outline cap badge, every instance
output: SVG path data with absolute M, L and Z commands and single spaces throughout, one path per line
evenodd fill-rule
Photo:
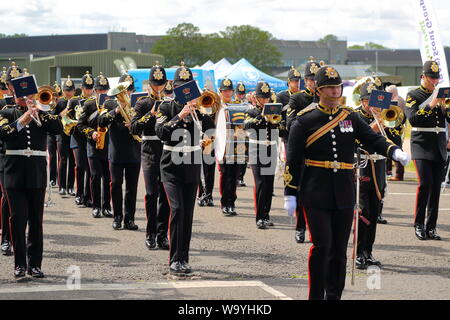
M 436 73 L 439 72 L 439 67 L 436 62 L 433 62 L 431 66 L 431 68 L 432 72 Z
M 326 76 L 330 79 L 334 79 L 338 78 L 339 75 L 338 75 L 337 71 L 333 68 L 332 67 L 328 67 L 326 70 Z
M 367 88 L 367 92 L 370 93 L 372 93 L 373 90 L 376 90 L 376 86 L 372 83 L 370 83 Z
M 182 67 L 182 68 L 179 75 L 180 77 L 180 79 L 184 80 L 188 80 L 190 78 L 190 74 L 188 70 L 184 67 Z
M 241 82 L 238 87 L 238 91 L 242 92 L 245 91 L 245 87 Z
M 270 90 L 267 84 L 268 83 L 264 83 L 261 88 L 261 91 L 264 93 L 268 93 Z
M 164 77 L 163 73 L 162 73 L 161 69 L 157 68 L 154 72 L 153 77 L 154 79 L 160 81 L 158 80 L 162 80 Z
M 231 81 L 229 79 L 225 79 L 223 82 L 223 85 L 227 87 L 231 86 Z
M 317 64 L 313 63 L 312 63 L 310 68 L 310 72 L 313 74 L 316 74 L 320 68 L 319 67 Z

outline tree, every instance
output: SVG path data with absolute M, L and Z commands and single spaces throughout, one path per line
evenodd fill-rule
M 371 42 L 367 42 L 363 45 L 355 45 L 348 47 L 348 49 L 353 50 L 375 50 L 373 49 L 379 50 L 388 49 L 388 48 L 382 45 L 375 43 Z
M 282 55 L 278 48 L 270 42 L 274 37 L 268 32 L 252 26 L 246 25 L 238 26 L 227 27 L 225 31 L 220 32 L 223 38 L 228 40 L 231 48 L 231 50 L 229 58 L 234 62 L 242 58 L 246 58 L 251 63 L 263 71 L 268 71 L 273 66 L 280 65 Z
M 360 45 L 351 45 L 353 46 L 349 46 L 348 49 L 351 50 L 363 50 L 364 48 L 364 46 Z
M 330 41 L 337 41 L 338 39 L 337 35 L 329 34 L 327 35 L 322 38 L 318 40 L 318 42 L 325 43 L 329 42 Z
M 17 33 L 10 35 L 5 34 L 1 33 L 0 34 L 0 38 L 13 38 L 26 37 L 29 35 L 22 33 Z

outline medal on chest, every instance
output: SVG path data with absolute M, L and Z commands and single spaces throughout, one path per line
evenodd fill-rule
M 346 120 L 339 122 L 339 124 L 341 133 L 353 133 L 354 131 L 354 129 L 352 125 L 352 121 L 350 120 Z

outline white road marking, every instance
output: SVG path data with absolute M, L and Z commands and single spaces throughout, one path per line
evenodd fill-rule
M 279 291 L 267 285 L 260 281 L 168 281 L 170 282 L 152 283 L 120 284 L 81 284 L 81 288 L 78 290 L 69 290 L 66 285 L 50 285 L 3 288 L 0 289 L 0 294 L 17 293 L 29 293 L 71 291 L 109 291 L 132 290 L 145 290 L 168 289 L 216 288 L 251 287 L 258 287 L 280 300 L 294 300 Z
M 390 195 L 405 196 L 416 196 L 416 193 L 389 193 L 386 195 Z M 450 196 L 450 194 L 445 194 L 441 193 L 441 196 Z

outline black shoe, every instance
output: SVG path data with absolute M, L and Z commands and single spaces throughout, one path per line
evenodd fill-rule
M 383 218 L 381 214 L 380 214 L 377 219 L 377 223 L 380 224 L 387 224 L 388 222 L 387 220 Z
M 122 223 L 119 221 L 114 221 L 112 225 L 112 226 L 114 230 L 118 230 L 122 228 Z
M 66 189 L 65 188 L 61 188 L 59 191 L 59 195 L 61 195 L 62 196 L 67 194 L 66 191 Z
M 181 275 L 179 274 L 184 274 L 185 272 L 181 267 L 181 265 L 179 261 L 174 261 L 170 266 L 169 270 L 170 274 Z
M 81 197 L 76 197 L 75 200 L 75 204 L 79 206 L 84 205 L 83 200 Z
M 426 234 L 428 239 L 440 241 L 442 239 L 437 233 L 436 229 L 431 229 L 426 232 Z
M 375 265 L 376 266 L 381 267 L 381 262 L 375 259 L 372 254 L 366 254 L 366 256 L 365 257 L 367 266 L 371 266 Z
M 180 261 L 180 266 L 181 270 L 185 271 L 183 272 L 187 274 L 193 273 L 192 272 L 192 268 L 190 266 L 186 261 L 182 261 L 181 263 Z
M 76 194 L 73 188 L 69 188 L 67 192 L 69 196 L 73 196 L 72 197 L 76 196 Z
M 257 228 L 262 230 L 267 229 L 267 227 L 264 220 L 260 219 L 262 220 L 258 220 L 256 224 Z
M 89 208 L 92 208 L 93 206 L 93 202 L 90 200 L 86 201 L 85 201 L 84 205 Z
M 94 208 L 92 211 L 92 216 L 95 218 L 101 218 L 101 212 L 100 208 Z
M 207 207 L 214 207 L 214 204 L 213 199 L 210 195 L 210 197 L 208 197 L 205 201 Z
M 52 187 L 56 187 L 57 184 L 56 181 L 52 180 L 50 182 L 50 186 Z
M 356 259 L 356 268 L 360 270 L 366 270 L 367 268 L 367 263 L 366 258 L 362 255 L 358 255 Z
M 45 276 L 44 274 L 39 267 L 29 267 L 27 272 L 28 274 L 29 275 L 35 278 L 44 278 Z
M 269 219 L 265 219 L 264 221 L 266 225 L 270 227 L 274 227 L 274 223 Z
M 128 221 L 130 222 L 125 222 L 124 225 L 124 229 L 129 230 L 135 231 L 138 230 L 138 226 L 133 222 L 135 221 Z
M 2 243 L 1 247 L 1 251 L 4 256 L 10 256 L 14 253 L 12 253 L 11 244 L 9 241 L 6 241 Z
M 246 185 L 243 179 L 242 179 L 238 181 L 238 187 L 246 187 Z
M 156 238 L 157 245 L 160 250 L 169 250 L 169 241 L 167 237 L 168 236 L 162 235 L 158 235 Z
M 223 215 L 227 216 L 231 216 L 231 212 L 229 207 L 224 207 L 222 210 Z
M 417 225 L 415 228 L 415 233 L 416 237 L 420 240 L 426 240 L 427 238 L 427 237 L 424 226 L 422 225 Z
M 295 241 L 298 243 L 304 243 L 305 239 L 305 230 L 302 229 L 295 232 Z
M 203 197 L 201 197 L 197 199 L 198 205 L 201 207 L 205 207 L 206 205 L 205 198 Z
M 233 207 L 229 207 L 228 211 L 229 210 L 230 217 L 231 216 L 237 216 L 237 213 L 234 206 Z
M 111 218 L 113 217 L 113 215 L 111 211 L 111 209 L 103 209 L 102 212 L 102 214 L 104 217 Z
M 146 247 L 150 250 L 154 250 L 158 249 L 157 246 L 156 239 L 156 235 L 152 234 L 152 235 L 147 236 L 145 242 Z
M 14 272 L 14 276 L 17 278 L 25 277 L 26 275 L 26 268 L 22 266 L 19 266 L 15 268 Z

